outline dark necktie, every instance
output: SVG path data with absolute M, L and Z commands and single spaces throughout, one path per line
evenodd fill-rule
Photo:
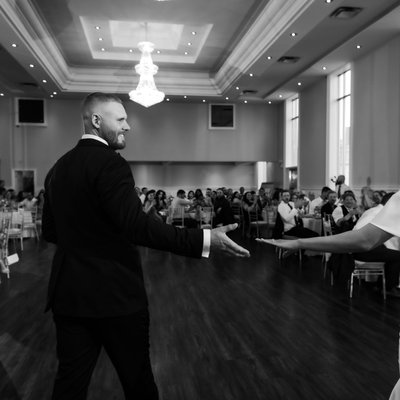
M 339 185 L 338 192 L 338 197 L 340 200 L 341 192 L 341 185 Z

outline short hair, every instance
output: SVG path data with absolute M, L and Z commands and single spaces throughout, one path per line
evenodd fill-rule
M 384 205 L 388 202 L 388 200 L 396 193 L 394 192 L 388 192 L 390 193 L 386 193 L 383 197 L 381 201 L 381 204 Z
M 333 190 L 331 190 L 327 193 L 329 197 L 330 194 L 337 194 L 337 192 Z
M 182 195 L 183 194 L 184 196 L 185 192 L 183 189 L 179 189 L 177 192 L 177 196 Z
M 321 191 L 321 193 L 323 193 L 331 191 L 330 187 L 326 186 L 324 186 Z
M 114 94 L 98 92 L 95 92 L 90 94 L 84 99 L 82 104 L 81 111 L 83 118 L 89 118 L 92 116 L 87 114 L 89 113 L 89 112 L 96 104 L 101 103 L 116 102 L 122 104 L 122 102 L 120 98 Z
M 346 191 L 343 195 L 343 197 L 342 195 L 343 200 L 348 197 L 352 197 L 355 202 L 356 200 L 354 193 L 351 191 Z

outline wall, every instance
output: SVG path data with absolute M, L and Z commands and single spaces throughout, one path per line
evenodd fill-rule
M 299 140 L 299 178 L 300 188 L 307 193 L 311 191 L 315 193 L 320 193 L 321 188 L 327 184 L 326 179 L 326 130 L 327 108 L 327 79 L 323 78 L 300 93 L 299 99 L 300 105 L 299 109 L 300 115 Z
M 375 189 L 385 189 L 398 190 L 400 185 L 400 46 L 400 36 L 396 38 L 364 57 L 355 62 L 353 66 L 353 122 L 352 187 L 357 190 L 366 185 L 367 177 L 371 178 L 371 187 Z
M 236 130 L 208 130 L 208 104 L 163 103 L 147 109 L 129 101 L 126 105 L 131 132 L 127 139 L 127 147 L 121 153 L 128 161 L 145 163 L 154 161 L 195 163 L 208 162 L 217 166 L 211 174 L 219 175 L 215 182 L 222 182 L 228 170 L 220 162 L 240 163 L 230 165 L 228 178 L 233 184 L 231 176 L 238 176 L 238 180 L 246 180 L 244 176 L 249 176 L 254 182 L 254 172 L 243 172 L 241 163 L 260 161 L 275 161 L 279 158 L 277 138 L 279 134 L 278 107 L 273 105 L 257 104 L 237 104 L 236 109 Z M 0 151 L 2 174 L 7 186 L 11 186 L 11 168 L 37 169 L 37 189 L 43 186 L 45 175 L 55 160 L 78 141 L 82 131 L 79 113 L 80 109 L 80 100 L 47 100 L 48 127 L 17 126 L 12 123 L 11 99 L 2 101 L 6 106 L 0 108 L 1 147 Z M 193 166 L 193 185 L 202 187 L 204 182 L 201 178 L 201 173 Z M 147 174 L 149 181 L 157 181 L 157 177 L 148 170 Z M 11 144 L 6 143 L 11 138 Z

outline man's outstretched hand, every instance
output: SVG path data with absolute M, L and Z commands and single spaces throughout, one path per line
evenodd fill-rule
M 248 250 L 240 246 L 229 238 L 226 234 L 228 232 L 234 230 L 238 227 L 238 224 L 231 224 L 225 226 L 219 227 L 211 230 L 211 251 L 215 251 L 215 250 L 227 253 L 230 255 L 238 257 L 250 257 L 250 254 Z

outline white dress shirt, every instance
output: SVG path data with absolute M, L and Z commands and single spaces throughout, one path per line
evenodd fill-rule
M 323 200 L 320 195 L 318 198 L 316 198 L 310 202 L 309 209 L 309 214 L 314 214 L 315 207 L 320 206 L 322 206 Z
M 278 211 L 280 215 L 284 225 L 284 232 L 285 232 L 291 229 L 296 226 L 296 222 L 295 217 L 297 217 L 299 213 L 299 210 L 294 207 L 294 203 L 292 202 L 286 203 L 282 200 L 278 206 Z

